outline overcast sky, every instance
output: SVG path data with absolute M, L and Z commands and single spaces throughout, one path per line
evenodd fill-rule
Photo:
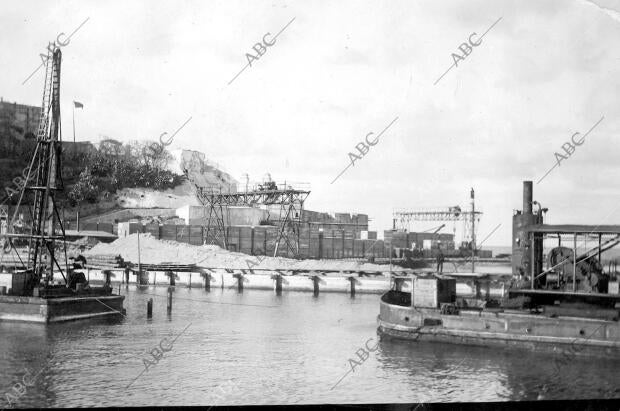
M 620 224 L 620 166 L 617 139 L 620 134 L 620 11 L 620 2 L 600 1 L 393 1 L 148 1 L 26 1 L 5 3 L 1 12 L 0 95 L 6 100 L 40 106 L 44 74 L 42 69 L 22 84 L 39 64 L 48 41 L 63 40 L 86 20 L 63 49 L 62 92 L 63 139 L 71 139 L 71 100 L 82 101 L 85 109 L 76 111 L 77 140 L 97 141 L 103 135 L 120 140 L 157 139 L 162 132 L 172 133 L 191 116 L 192 120 L 177 135 L 171 147 L 200 150 L 241 181 L 244 173 L 259 181 L 268 171 L 276 181 L 310 182 L 312 191 L 305 207 L 316 211 L 368 213 L 374 229 L 390 228 L 393 208 L 469 207 L 469 187 L 476 189 L 477 205 L 483 212 L 478 239 L 501 223 L 501 228 L 487 241 L 488 245 L 510 245 L 512 209 L 520 209 L 522 180 L 534 180 L 534 198 L 550 209 L 548 223 Z M 375 146 L 331 185 L 331 181 L 350 163 L 349 152 L 372 131 L 371 140 L 397 117 Z M 583 134 L 604 118 L 572 155 L 535 184 L 556 162 L 555 152 L 565 154 L 561 147 L 576 132 Z M 268 41 L 294 18 L 266 53 L 228 84 L 247 63 L 246 53 L 269 32 Z M 453 63 L 452 53 L 475 32 L 474 41 L 501 17 L 473 51 L 434 84 Z

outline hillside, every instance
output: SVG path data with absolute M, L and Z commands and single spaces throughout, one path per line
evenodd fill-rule
M 197 204 L 194 187 L 190 180 L 202 185 L 217 186 L 224 190 L 235 191 L 237 183 L 232 177 L 207 160 L 205 154 L 190 150 L 176 150 L 170 153 L 162 147 L 158 150 L 148 149 L 152 142 L 134 141 L 127 144 L 107 139 L 96 148 L 89 143 L 63 143 L 62 171 L 65 190 L 59 194 L 58 198 L 68 217 L 74 216 L 79 209 L 81 217 L 129 208 L 177 208 L 187 204 Z M 0 183 L 3 188 L 0 197 L 0 203 L 13 205 L 17 203 L 24 179 L 22 174 L 29 163 L 36 145 L 34 140 L 20 141 L 10 136 L 0 137 Z

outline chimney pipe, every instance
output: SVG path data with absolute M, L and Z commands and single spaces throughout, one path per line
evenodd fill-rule
M 531 215 L 533 211 L 533 203 L 532 205 L 533 197 L 533 186 L 532 181 L 523 181 L 523 215 Z

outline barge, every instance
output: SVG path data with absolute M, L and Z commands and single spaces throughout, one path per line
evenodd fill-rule
M 29 296 L 0 295 L 0 321 L 12 321 L 38 323 L 51 323 L 92 318 L 111 317 L 118 317 L 122 315 L 124 296 L 101 293 L 92 295 L 76 294 L 63 297 L 46 298 Z
M 543 224 L 543 208 L 532 198 L 532 183 L 527 180 L 524 184 L 524 208 L 513 216 L 513 281 L 503 296 L 468 298 L 457 297 L 456 279 L 437 274 L 422 273 L 392 278 L 391 290 L 381 296 L 378 320 L 378 334 L 383 338 L 395 338 L 416 341 L 429 341 L 495 347 L 514 348 L 557 353 L 572 352 L 576 355 L 597 356 L 620 360 L 620 295 L 618 291 L 618 273 L 604 270 L 600 255 L 620 243 L 620 226 L 552 226 Z M 559 245 L 548 252 L 546 258 L 547 267 L 543 270 L 543 241 L 555 236 Z M 598 244 L 580 254 L 577 247 L 577 236 L 583 236 L 584 242 L 591 241 Z M 562 238 L 572 236 L 572 248 L 562 246 Z M 531 207 L 536 204 L 540 206 L 537 214 Z
M 8 208 L 1 214 L 7 217 L 6 224 L 1 224 L 0 238 L 2 242 L 0 264 L 4 268 L 1 261 L 10 253 L 15 253 L 22 266 L 12 272 L 0 273 L 0 321 L 19 321 L 39 323 L 49 323 L 97 317 L 123 316 L 123 296 L 113 294 L 110 279 L 112 273 L 107 274 L 103 287 L 92 287 L 79 269 L 84 267 L 79 263 L 70 267 L 67 258 L 66 234 L 57 204 L 56 194 L 64 189 L 62 178 L 62 141 L 60 129 L 60 80 L 61 50 L 56 47 L 48 49 L 48 56 L 41 114 L 37 135 L 37 144 L 25 176 L 13 218 L 8 220 Z M 23 200 L 27 201 L 31 219 L 27 225 L 14 223 Z M 60 251 L 64 251 L 64 262 Z M 21 253 L 18 246 L 23 246 Z

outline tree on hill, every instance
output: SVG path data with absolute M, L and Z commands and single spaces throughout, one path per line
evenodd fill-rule
M 175 174 L 166 169 L 168 161 L 172 158 L 170 153 L 157 143 L 135 142 L 124 144 L 108 138 L 97 150 L 89 152 L 78 152 L 74 150 L 63 150 L 62 173 L 66 188 L 65 192 L 60 194 L 59 201 L 67 201 L 72 207 L 86 202 L 95 203 L 100 195 L 106 196 L 124 188 L 144 187 L 156 190 L 162 190 L 176 187 L 183 182 L 184 176 Z M 0 194 L 0 201 L 6 200 L 10 204 L 16 204 L 20 196 L 10 196 L 5 193 L 14 190 L 19 191 L 14 181 L 21 176 L 21 172 L 28 164 L 36 145 L 36 141 L 18 141 L 11 137 L 0 138 L 0 187 L 9 187 Z M 31 197 L 27 194 L 23 201 L 29 202 Z
M 77 182 L 73 186 L 69 192 L 68 197 L 72 206 L 79 206 L 83 201 L 87 201 L 90 203 L 96 202 L 100 190 L 96 183 L 95 179 L 91 173 L 90 168 L 87 166 L 80 174 Z

